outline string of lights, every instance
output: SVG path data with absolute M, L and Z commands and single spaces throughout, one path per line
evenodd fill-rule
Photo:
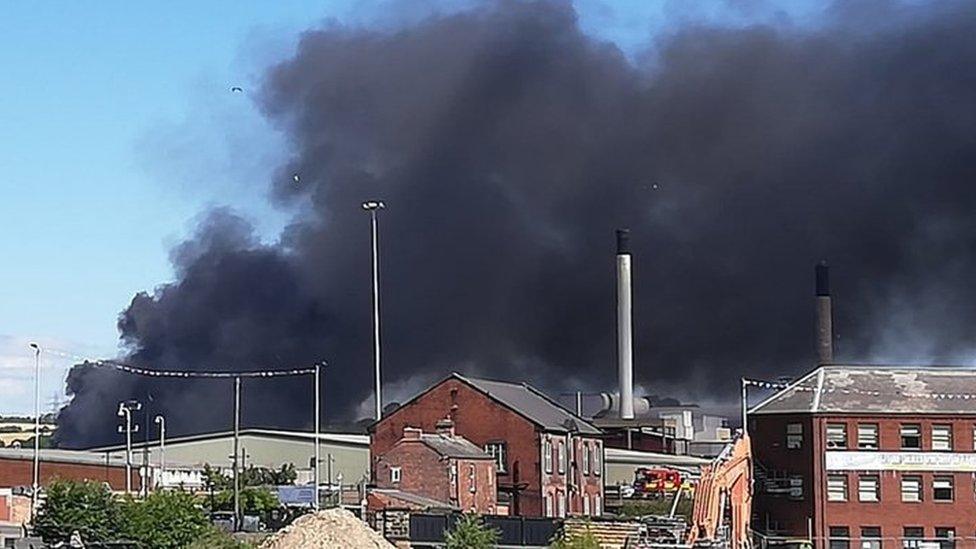
M 777 382 L 744 378 L 743 383 L 748 386 L 771 390 L 782 390 L 787 389 L 802 392 L 810 392 L 850 394 L 878 397 L 882 396 L 882 392 L 852 388 L 821 388 L 793 385 Z M 970 393 L 931 393 L 894 391 L 893 394 L 912 398 L 950 400 L 976 400 L 976 394 Z
M 111 368 L 123 372 L 131 374 L 152 377 L 179 378 L 207 378 L 211 379 L 218 378 L 224 379 L 241 378 L 267 378 L 311 375 L 315 373 L 315 367 L 305 368 L 252 370 L 238 371 L 201 371 L 179 370 L 162 370 L 138 367 L 115 360 L 107 359 L 95 359 L 56 349 L 44 348 L 45 353 L 98 366 Z

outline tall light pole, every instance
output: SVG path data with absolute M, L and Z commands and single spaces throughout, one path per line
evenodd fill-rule
M 314 497 L 313 508 L 317 511 L 320 507 L 320 464 L 321 460 L 320 453 L 320 428 L 321 406 L 320 372 L 323 363 L 316 363 L 314 373 L 314 415 L 315 443 L 314 454 L 314 474 L 315 478 L 314 483 Z
M 241 523 L 240 516 L 240 453 L 239 439 L 240 433 L 240 402 L 241 380 L 240 375 L 234 378 L 235 391 L 234 400 L 234 426 L 233 449 L 234 453 L 233 458 L 233 495 L 234 517 L 234 530 L 239 532 Z
M 35 419 L 34 432 L 33 466 L 32 481 L 31 509 L 32 517 L 36 510 L 39 488 L 39 448 L 40 426 L 40 409 L 39 402 L 40 398 L 39 367 L 39 358 L 41 350 L 37 343 L 32 342 L 28 345 L 34 350 L 34 365 L 35 389 L 34 412 Z
M 374 326 L 374 350 L 375 372 L 375 419 L 379 420 L 382 416 L 380 355 L 380 327 L 379 304 L 378 259 L 378 238 L 377 211 L 386 207 L 383 201 L 371 200 L 362 203 L 363 209 L 369 212 L 371 217 L 372 255 L 373 308 Z
M 160 451 L 159 484 L 165 488 L 164 482 L 166 470 L 165 449 L 165 433 L 166 435 L 165 418 L 161 415 L 156 415 L 154 421 L 159 426 L 160 440 Z
M 133 400 L 120 402 L 117 415 L 124 419 L 124 425 L 120 425 L 118 429 L 120 433 L 125 433 L 126 437 L 126 456 L 125 460 L 126 480 L 126 493 L 131 494 L 132 488 L 131 484 L 132 462 L 132 434 L 133 430 L 138 431 L 138 425 L 133 426 L 132 421 L 132 412 L 137 411 L 141 409 L 141 403 Z

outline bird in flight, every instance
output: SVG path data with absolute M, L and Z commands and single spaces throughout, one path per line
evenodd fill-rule
M 231 87 L 230 91 L 238 93 L 242 93 L 243 91 L 244 90 L 240 87 L 236 86 L 232 87 Z

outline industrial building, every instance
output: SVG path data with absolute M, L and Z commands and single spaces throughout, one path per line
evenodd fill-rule
M 464 376 L 455 373 L 412 399 L 371 426 L 371 455 L 382 456 L 401 439 L 405 428 L 411 427 L 433 432 L 438 422 L 448 417 L 453 422 L 457 434 L 473 442 L 495 458 L 500 504 L 508 506 L 511 514 L 525 516 L 563 517 L 569 515 L 601 515 L 603 505 L 603 444 L 600 439 L 601 431 L 586 420 L 575 415 L 527 384 L 486 380 Z
M 256 429 L 242 429 L 239 436 L 242 468 L 250 466 L 277 469 L 286 464 L 294 465 L 298 474 L 297 484 L 312 484 L 316 434 L 311 432 Z M 207 465 L 226 470 L 232 468 L 234 433 L 229 431 L 165 439 L 165 454 L 169 483 L 177 485 L 185 481 L 187 473 Z M 318 438 L 322 462 L 320 467 L 321 483 L 355 485 L 367 478 L 369 467 L 369 436 L 339 433 L 319 433 Z M 161 457 L 159 439 L 133 444 L 133 464 L 140 468 L 145 458 L 152 467 L 158 467 Z M 125 460 L 125 445 L 116 445 L 111 447 L 93 448 L 89 452 L 108 455 L 117 460 Z M 182 470 L 183 476 L 177 476 Z
M 753 527 L 764 536 L 813 538 L 816 547 L 877 549 L 883 546 L 923 547 L 925 542 L 951 548 L 957 539 L 974 539 L 976 526 L 976 373 L 973 369 L 890 366 L 822 365 L 748 411 L 748 426 L 753 443 L 756 477 Z

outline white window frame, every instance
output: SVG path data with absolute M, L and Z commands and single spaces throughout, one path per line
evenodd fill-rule
M 546 474 L 550 474 L 553 472 L 552 453 L 552 445 L 550 440 L 547 437 L 543 442 L 542 456 L 543 460 L 543 469 Z
M 390 475 L 391 483 L 397 483 L 401 482 L 402 478 L 402 468 L 398 466 L 390 468 Z
M 903 475 L 900 480 L 900 499 L 902 502 L 915 503 L 923 501 L 923 481 L 921 475 Z
M 847 449 L 847 423 L 827 423 L 825 440 L 828 449 Z
M 600 442 L 596 442 L 592 445 L 593 447 L 593 453 L 591 461 L 592 469 L 594 475 L 599 476 L 602 474 L 602 445 Z
M 590 473 L 590 444 L 584 440 L 582 443 L 582 474 L 588 476 Z
M 602 516 L 602 498 L 600 494 L 596 494 L 594 497 L 593 514 L 595 516 Z
M 566 445 L 564 440 L 561 439 L 557 441 L 556 449 L 557 447 L 557 466 L 559 474 L 565 474 L 566 470 L 566 451 L 565 447 Z
M 485 444 L 485 452 L 493 457 L 495 461 L 496 471 L 499 474 L 507 474 L 507 444 L 503 441 L 493 441 Z
M 953 502 L 955 497 L 954 478 L 952 475 L 938 475 L 933 478 L 933 488 L 932 492 L 933 496 L 932 499 L 933 501 L 949 503 Z M 948 489 L 950 497 L 946 499 L 936 497 L 936 490 L 940 489 Z
M 857 448 L 860 450 L 879 450 L 879 427 L 877 423 L 859 423 L 857 426 Z
M 557 491 L 556 495 L 557 501 L 557 516 L 560 518 L 564 518 L 566 515 L 566 498 L 563 492 Z
M 790 423 L 786 425 L 786 449 L 801 449 L 803 441 L 803 423 Z
M 848 499 L 848 475 L 844 474 L 829 474 L 827 477 L 827 501 L 832 502 L 846 502 Z
M 858 502 L 880 502 L 881 498 L 880 491 L 880 476 L 873 474 L 864 474 L 858 476 Z M 866 490 L 872 486 L 873 484 L 873 490 Z
M 552 518 L 553 503 L 552 499 L 553 497 L 551 493 L 546 493 L 544 500 L 544 515 L 549 518 Z
M 953 448 L 953 441 L 952 424 L 937 424 L 932 426 L 931 432 L 932 434 L 932 451 L 947 451 L 951 452 Z

